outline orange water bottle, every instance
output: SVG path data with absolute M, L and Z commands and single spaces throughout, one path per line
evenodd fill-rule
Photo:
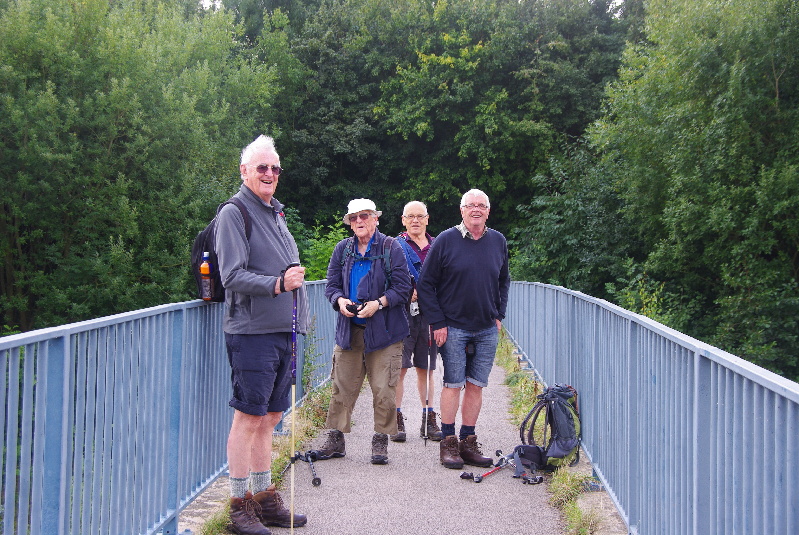
M 201 276 L 201 296 L 204 301 L 211 301 L 213 294 L 213 281 L 211 277 L 211 273 L 212 267 L 210 263 L 209 252 L 203 252 L 203 259 L 199 269 Z

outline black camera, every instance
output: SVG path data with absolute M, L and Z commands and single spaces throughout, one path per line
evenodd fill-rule
M 362 309 L 365 305 L 365 303 L 350 303 L 352 304 L 348 304 L 344 307 L 351 313 L 357 315 Z

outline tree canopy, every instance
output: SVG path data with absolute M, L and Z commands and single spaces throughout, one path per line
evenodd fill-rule
M 610 84 L 605 112 L 589 129 L 586 138 L 589 148 L 568 159 L 563 174 L 547 174 L 540 179 L 557 185 L 554 196 L 538 198 L 526 208 L 530 230 L 554 241 L 534 239 L 532 245 L 520 248 L 519 261 L 530 275 L 543 274 L 597 295 L 605 295 L 634 309 L 656 302 L 652 315 L 667 324 L 787 376 L 798 378 L 797 342 L 799 251 L 799 176 L 797 172 L 799 73 L 795 51 L 799 43 L 799 8 L 791 0 L 727 1 L 652 0 L 648 3 L 646 40 L 627 46 L 618 80 Z
M 230 0 L 208 4 L 191 0 L 0 0 L 0 175 L 7 186 L 0 194 L 0 312 L 4 331 L 48 326 L 193 297 L 188 261 L 190 243 L 220 203 L 239 188 L 238 164 L 241 148 L 262 133 L 275 137 L 283 168 L 278 194 L 310 274 L 322 277 L 332 245 L 349 231 L 339 221 L 349 199 L 370 196 L 383 212 L 381 231 L 396 234 L 403 205 L 414 198 L 428 204 L 433 234 L 457 223 L 461 193 L 478 186 L 492 198 L 490 225 L 510 236 L 513 278 L 560 284 L 611 300 L 792 378 L 799 378 L 799 346 L 797 116 L 799 9 L 793 0 L 437 0 Z

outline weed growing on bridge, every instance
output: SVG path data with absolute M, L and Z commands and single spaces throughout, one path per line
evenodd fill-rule
M 595 511 L 583 511 L 577 503 L 577 498 L 584 489 L 585 481 L 591 477 L 564 467 L 545 477 L 550 495 L 550 503 L 563 511 L 569 535 L 590 535 L 597 532 L 601 519 Z M 503 331 L 494 361 L 506 371 L 505 383 L 511 392 L 510 415 L 512 420 L 518 427 L 537 400 L 537 396 L 543 392 L 543 385 L 537 381 L 533 372 L 522 367 L 514 344 Z M 543 427 L 543 420 L 537 423 Z
M 512 397 L 510 406 L 511 420 L 515 425 L 519 426 L 524 418 L 536 402 L 536 398 L 543 390 L 542 384 L 535 380 L 534 375 L 528 371 L 523 370 L 520 364 L 519 357 L 515 347 L 511 340 L 507 337 L 503 330 L 497 349 L 495 360 L 498 365 L 505 369 L 506 373 L 505 383 L 510 389 Z
M 295 426 L 297 450 L 303 450 L 303 444 L 311 440 L 323 429 L 332 390 L 332 386 L 329 382 L 306 395 L 303 405 L 296 410 L 297 419 Z M 288 464 L 292 453 L 290 435 L 276 435 L 273 440 L 272 480 L 279 489 L 283 481 L 283 471 Z M 228 529 L 229 521 L 229 503 L 226 502 L 219 511 L 207 519 L 199 531 L 199 535 L 227 535 L 231 533 Z M 284 429 L 290 428 L 290 421 L 283 421 Z M 303 468 L 299 465 L 295 470 Z

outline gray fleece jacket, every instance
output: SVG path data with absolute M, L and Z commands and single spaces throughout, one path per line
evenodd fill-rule
M 296 244 L 287 227 L 282 204 L 273 198 L 268 206 L 243 183 L 235 196 L 243 201 L 248 210 L 253 225 L 249 242 L 246 237 L 243 215 L 237 206 L 230 204 L 225 205 L 217 216 L 216 235 L 216 248 L 222 282 L 226 290 L 226 309 L 224 319 L 224 332 L 232 334 L 261 334 L 292 331 L 292 312 L 293 306 L 292 291 L 275 295 L 274 289 L 281 272 L 292 262 L 299 262 L 299 254 Z M 298 292 L 297 333 L 306 334 L 309 321 L 307 296 L 304 286 Z

